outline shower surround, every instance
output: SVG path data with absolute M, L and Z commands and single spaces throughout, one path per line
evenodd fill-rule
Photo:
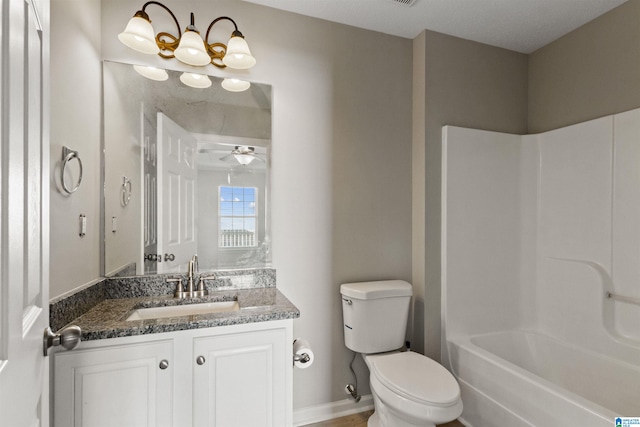
M 535 135 L 514 135 L 446 126 L 443 130 L 442 231 L 443 334 L 442 361 L 455 373 L 461 385 L 465 410 L 461 418 L 470 426 L 539 426 L 572 425 L 611 426 L 616 416 L 640 416 L 640 110 L 634 110 Z

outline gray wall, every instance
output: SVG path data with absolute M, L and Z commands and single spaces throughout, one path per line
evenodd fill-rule
M 640 0 L 631 0 L 531 54 L 529 70 L 529 133 L 536 133 L 640 107 Z
M 414 164 L 414 189 L 424 185 L 424 191 L 414 190 L 413 210 L 424 211 L 423 223 L 419 213 L 414 213 L 413 248 L 413 265 L 424 265 L 424 271 L 414 267 L 413 285 L 423 288 L 421 298 L 416 298 L 414 329 L 417 343 L 422 339 L 425 353 L 436 360 L 440 359 L 440 274 L 441 176 L 441 129 L 444 124 L 513 133 L 527 133 L 527 56 L 522 54 L 426 30 L 416 41 L 419 51 L 414 53 L 414 84 L 424 92 L 424 98 L 414 100 L 414 107 L 424 110 L 421 116 L 414 116 L 414 153 L 424 152 L 424 164 Z
M 99 278 L 100 270 L 100 162 L 102 91 L 100 47 L 101 40 L 100 25 L 100 0 L 52 0 L 51 7 L 51 148 L 50 235 L 50 297 L 54 298 Z M 61 151 L 63 144 L 77 151 L 83 163 L 83 179 L 78 191 L 68 196 L 61 191 L 60 182 Z M 79 236 L 79 214 L 87 215 L 87 234 L 83 237 Z
M 103 70 L 104 91 L 103 116 L 104 128 L 103 133 L 105 141 L 111 141 L 105 147 L 104 158 L 105 193 L 104 202 L 106 231 L 105 236 L 105 275 L 114 275 L 130 264 L 135 262 L 139 273 L 142 273 L 142 210 L 144 205 L 143 194 L 143 180 L 141 171 L 142 151 L 141 135 L 155 134 L 156 124 L 156 111 L 141 102 L 132 102 L 131 99 L 140 99 L 134 89 L 125 91 L 121 89 L 113 71 Z M 129 203 L 124 207 L 121 202 L 123 177 L 127 177 L 131 183 L 131 197 Z M 112 232 L 112 220 L 116 217 L 116 231 Z M 114 149 L 113 141 L 118 141 L 118 149 Z M 153 125 L 153 131 L 148 130 L 150 121 Z M 144 126 L 141 122 L 141 117 L 145 117 Z

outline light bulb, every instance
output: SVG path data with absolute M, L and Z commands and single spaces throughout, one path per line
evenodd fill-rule
M 189 73 L 185 72 L 180 76 L 180 80 L 186 85 L 195 88 L 202 88 L 200 89 L 211 87 L 212 83 L 208 76 L 194 73 Z
M 156 43 L 155 38 L 154 31 L 146 13 L 139 11 L 134 17 L 130 19 L 124 31 L 118 35 L 118 39 L 125 45 L 139 52 L 150 54 L 157 54 L 160 50 Z
M 189 65 L 200 66 L 208 65 L 211 61 L 210 56 L 206 53 L 203 40 L 198 32 L 194 31 L 186 31 L 182 36 L 178 48 L 174 51 L 174 56 L 180 61 Z
M 226 53 L 223 59 L 223 63 L 230 68 L 241 69 L 245 69 L 253 67 L 257 61 L 255 59 L 251 54 L 248 44 L 242 36 L 238 35 L 238 32 L 234 32 L 228 43 Z
M 241 164 L 245 166 L 250 164 L 254 159 L 254 156 L 249 154 L 234 154 L 235 159 Z
M 152 80 L 159 81 L 164 81 L 168 79 L 168 74 L 166 70 L 150 66 L 133 65 L 133 69 L 141 75 Z
M 241 92 L 247 90 L 250 86 L 250 82 L 241 80 L 236 78 L 226 78 L 222 81 L 221 86 L 226 90 L 232 92 Z

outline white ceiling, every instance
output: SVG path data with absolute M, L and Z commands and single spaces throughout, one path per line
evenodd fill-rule
M 395 0 L 244 0 L 249 2 L 375 31 L 412 39 L 426 29 L 524 53 L 530 53 L 564 35 L 623 3 L 628 0 L 416 0 L 412 6 L 406 6 Z

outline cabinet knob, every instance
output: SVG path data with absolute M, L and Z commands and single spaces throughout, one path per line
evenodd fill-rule
M 169 362 L 165 359 L 166 360 L 162 360 L 159 365 L 159 368 L 163 370 L 168 368 L 169 364 Z
M 198 356 L 196 360 L 197 364 L 199 365 L 203 365 L 206 361 L 204 357 L 205 356 Z

